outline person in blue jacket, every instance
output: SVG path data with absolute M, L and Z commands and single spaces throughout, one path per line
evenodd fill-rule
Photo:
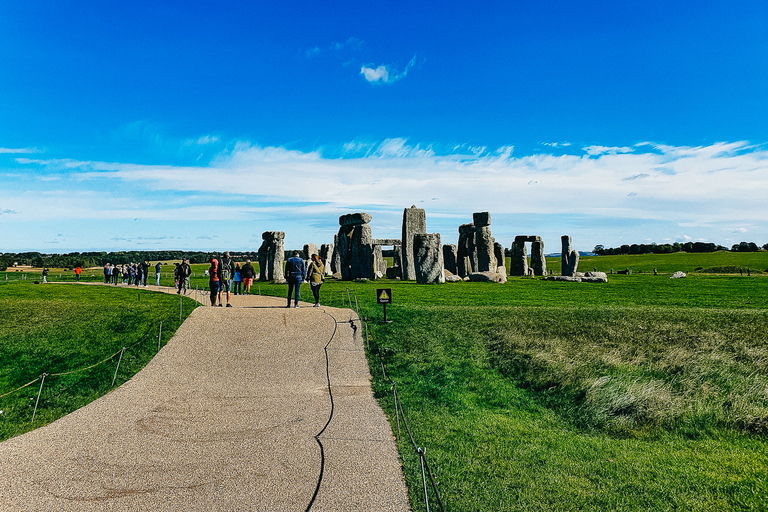
M 291 307 L 291 299 L 292 293 L 295 288 L 295 296 L 294 307 L 299 308 L 299 291 L 301 282 L 304 280 L 305 274 L 305 263 L 299 256 L 299 251 L 294 251 L 292 257 L 287 260 L 286 265 L 286 279 L 288 283 L 287 307 Z

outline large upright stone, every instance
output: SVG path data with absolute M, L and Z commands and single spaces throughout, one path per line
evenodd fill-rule
M 319 255 L 324 265 L 324 270 L 326 275 L 330 276 L 333 272 L 332 267 L 332 259 L 334 252 L 335 244 L 321 244 Z
M 561 274 L 564 276 L 574 276 L 577 271 L 579 258 L 578 252 L 572 249 L 572 241 L 570 236 L 564 235 L 561 238 L 562 243 L 561 264 Z
M 351 280 L 362 278 L 371 279 L 375 279 L 374 259 L 371 227 L 366 223 L 364 224 L 354 224 L 350 241 L 349 253 L 349 271 Z
M 528 272 L 527 249 L 524 241 L 519 240 L 517 237 L 511 246 L 510 255 L 510 268 L 509 272 L 511 276 L 526 276 Z
M 262 233 L 263 242 L 258 251 L 258 257 L 260 269 L 260 281 L 267 281 L 280 282 L 284 281 L 284 272 L 283 268 L 284 258 L 284 241 L 285 233 L 280 231 L 267 231 Z
M 319 255 L 318 249 L 316 244 L 310 243 L 311 244 L 306 244 L 303 246 L 303 250 L 305 258 L 304 259 L 308 260 L 311 258 L 313 254 L 317 254 Z
M 330 267 L 333 274 L 337 273 L 341 273 L 342 264 L 341 259 L 341 254 L 339 248 L 339 236 L 337 233 L 334 237 L 334 241 L 331 258 L 331 263 Z
M 504 252 L 504 248 L 502 244 L 498 242 L 494 242 L 494 254 L 496 261 L 497 268 L 504 268 L 505 280 L 506 278 L 506 260 Z
M 444 244 L 443 247 L 443 252 L 444 268 L 453 274 L 458 276 L 457 251 L 457 245 L 453 244 Z
M 472 223 L 459 225 L 459 237 L 457 251 L 457 257 L 458 275 L 462 277 L 466 277 L 476 270 L 475 233 L 475 225 Z
M 417 283 L 422 284 L 445 283 L 445 278 L 441 240 L 439 232 L 434 234 L 415 234 L 413 239 L 414 262 L 416 273 L 416 279 Z
M 413 239 L 416 234 L 426 234 L 426 215 L 424 209 L 416 208 L 414 204 L 411 208 L 405 208 L 403 214 L 402 237 L 402 279 L 407 280 L 416 280 L 416 270 L 414 262 L 414 252 Z
M 535 276 L 543 276 L 547 274 L 546 261 L 544 250 L 544 244 L 542 240 L 532 241 L 531 260 L 531 267 Z
M 497 267 L 496 260 L 494 253 L 494 239 L 491 234 L 490 225 L 490 212 L 480 212 L 478 213 L 473 213 L 473 223 L 475 226 L 475 246 L 477 267 L 475 272 L 485 272 L 489 271 L 496 272 Z

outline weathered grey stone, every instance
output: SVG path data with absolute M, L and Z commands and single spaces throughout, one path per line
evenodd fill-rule
M 332 275 L 332 257 L 334 253 L 335 244 L 321 244 L 319 255 L 324 265 L 325 276 L 329 276 Z
M 400 246 L 403 240 L 399 239 L 373 239 L 372 243 L 375 245 L 388 246 Z
M 496 262 L 497 267 L 503 267 L 506 276 L 506 260 L 504 252 L 504 248 L 502 244 L 498 242 L 494 242 L 494 255 Z
M 262 233 L 262 239 L 265 240 L 280 239 L 284 239 L 285 237 L 285 233 L 281 231 L 266 231 Z
M 493 271 L 497 268 L 496 261 L 494 254 L 494 245 L 495 241 L 491 234 L 490 226 L 482 226 L 480 227 L 476 227 L 475 246 L 477 257 L 477 271 L 482 272 L 489 271 Z
M 401 270 L 397 272 L 401 275 L 402 265 L 402 251 L 401 244 L 393 247 L 393 267 L 397 267 L 401 269 Z
M 578 266 L 579 256 L 578 252 L 572 249 L 572 241 L 570 236 L 564 235 L 561 238 L 562 243 L 561 264 L 561 274 L 564 276 L 572 276 L 576 273 Z
M 540 240 L 532 241 L 531 258 L 531 267 L 535 276 L 542 276 L 547 274 L 546 260 L 544 250 L 544 243 Z
M 524 241 L 519 241 L 517 236 L 511 247 L 510 254 L 510 275 L 515 276 L 526 276 L 528 272 L 527 249 Z
M 457 253 L 457 245 L 453 244 L 444 244 L 443 247 L 443 254 L 444 268 L 448 271 L 453 275 L 458 274 Z
M 380 279 L 385 275 L 387 266 L 386 267 L 386 262 L 383 257 L 381 245 L 373 245 L 373 268 L 374 270 L 372 279 Z
M 592 276 L 594 277 L 584 276 L 586 277 L 581 277 L 581 282 L 592 283 L 604 283 L 608 282 L 607 277 L 600 277 Z
M 475 272 L 471 273 L 468 277 L 470 282 L 490 282 L 499 283 L 499 275 L 497 272 L 487 271 L 482 272 Z
M 607 280 L 607 275 L 605 272 L 591 271 L 587 272 L 583 275 L 586 277 L 597 278 L 603 278 Z
M 364 212 L 360 212 L 356 213 L 348 214 L 340 216 L 339 221 L 340 226 L 353 226 L 357 225 L 366 224 L 370 222 L 373 217 L 369 214 Z
M 549 276 L 545 278 L 545 279 L 549 281 L 556 281 L 577 282 L 581 282 L 582 278 L 581 277 L 567 276 Z
M 671 279 L 675 279 L 684 278 L 687 276 L 686 273 L 685 273 L 681 271 L 677 271 L 671 275 L 670 278 Z
M 490 212 L 474 212 L 473 215 L 473 224 L 477 227 L 485 227 L 490 226 L 491 222 Z
M 352 280 L 360 278 L 373 279 L 375 271 L 371 230 L 370 224 L 358 224 L 353 226 L 350 242 L 350 247 L 348 252 L 349 270 L 350 279 Z
M 422 284 L 445 283 L 445 279 L 441 239 L 439 233 L 431 234 L 414 234 L 413 239 L 414 265 L 416 270 L 416 279 L 417 283 Z
M 471 273 L 476 269 L 475 237 L 475 225 L 471 223 L 458 226 L 459 236 L 457 251 L 457 257 L 458 275 L 465 277 Z
M 401 267 L 397 266 L 391 266 L 393 267 L 388 267 L 386 270 L 386 275 L 388 279 L 400 279 L 401 277 Z
M 414 261 L 415 255 L 414 250 L 413 239 L 416 234 L 426 234 L 426 217 L 425 210 L 416 208 L 414 204 L 411 208 L 405 208 L 403 214 L 402 237 L 402 278 L 405 280 L 416 280 L 417 273 Z
M 445 282 L 459 282 L 463 281 L 463 278 L 454 274 L 447 270 L 444 270 L 445 278 Z
M 338 233 L 334 237 L 334 241 L 331 258 L 331 262 L 330 267 L 332 274 L 339 273 L 341 272 L 341 255 L 338 249 L 339 245 L 338 240 Z
M 497 282 L 501 284 L 503 284 L 507 282 L 507 274 L 506 267 L 500 265 L 497 269 Z
M 283 268 L 284 258 L 284 241 L 285 233 L 280 231 L 267 231 L 262 234 L 263 241 L 261 246 L 258 251 L 258 257 L 260 269 L 260 273 L 259 280 L 266 281 L 280 282 L 284 281 L 284 272 Z
M 318 249 L 316 244 L 310 243 L 311 244 L 306 244 L 303 246 L 304 258 L 305 260 L 309 260 L 312 256 L 313 254 L 317 254 L 319 255 Z
M 541 241 L 541 237 L 539 236 L 523 235 L 519 235 L 515 237 L 514 242 L 519 243 L 533 243 L 531 242 Z

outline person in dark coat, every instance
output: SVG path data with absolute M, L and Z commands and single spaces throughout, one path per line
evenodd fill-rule
M 287 260 L 286 265 L 286 277 L 288 284 L 288 302 L 286 307 L 290 307 L 292 293 L 295 289 L 295 294 L 294 307 L 299 308 L 299 291 L 301 283 L 304 279 L 305 273 L 305 263 L 299 256 L 299 251 L 294 251 L 292 257 Z

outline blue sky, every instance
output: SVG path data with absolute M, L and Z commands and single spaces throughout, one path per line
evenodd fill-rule
M 473 211 L 490 211 L 494 237 L 508 248 L 516 234 L 542 235 L 548 252 L 559 252 L 560 235 L 570 234 L 577 249 L 636 243 L 704 240 L 729 246 L 742 240 L 768 243 L 768 2 L 738 0 L 730 2 L 494 2 L 442 4 L 434 2 L 87 2 L 3 2 L 0 11 L 0 250 L 57 252 L 134 249 L 256 250 L 264 230 L 285 230 L 287 247 L 331 242 L 341 214 L 366 210 L 376 238 L 399 237 L 403 208 L 415 205 L 427 209 L 427 231 L 441 233 L 444 243 L 456 243 L 459 224 L 471 222 Z

